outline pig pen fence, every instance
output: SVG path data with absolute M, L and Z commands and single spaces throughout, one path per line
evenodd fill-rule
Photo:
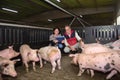
M 94 26 L 82 28 L 74 28 L 74 30 L 76 30 L 83 40 L 87 43 L 96 42 L 96 39 L 100 41 L 101 44 L 102 42 L 102 44 L 117 40 L 118 38 L 119 35 L 120 37 L 120 25 L 115 25 L 117 26 L 112 25 L 109 25 L 105 26 Z
M 19 49 L 20 45 L 25 44 L 25 43 L 30 45 L 34 48 L 35 46 L 39 46 L 37 48 L 41 47 L 42 46 L 48 45 L 49 41 L 49 35 L 52 34 L 52 30 L 48 28 L 49 29 L 43 28 L 41 28 L 37 27 L 39 28 L 29 27 L 22 27 L 22 26 L 20 27 L 16 25 L 17 26 L 7 25 L 1 25 L 0 23 L 0 49 L 3 49 L 10 45 L 14 45 L 14 48 Z M 120 28 L 119 24 L 118 26 L 108 25 L 110 26 L 97 26 L 89 27 L 81 28 L 83 27 L 78 27 L 72 28 L 77 31 L 81 38 L 87 43 L 96 42 L 95 39 L 98 39 L 101 43 L 105 43 L 117 40 L 118 39 L 118 35 L 120 35 Z
M 14 45 L 14 48 L 19 49 L 20 45 L 24 44 L 28 44 L 32 46 L 31 47 L 33 46 L 31 45 L 40 46 L 38 47 L 46 45 L 47 42 L 48 44 L 49 36 L 50 35 L 52 31 L 50 29 L 42 28 L 38 28 L 40 27 L 36 28 L 32 27 L 33 28 L 29 27 L 24 26 L 26 27 L 20 26 L 20 27 L 18 26 L 0 25 L 0 49 L 3 49 L 8 47 L 6 46 L 13 45 Z

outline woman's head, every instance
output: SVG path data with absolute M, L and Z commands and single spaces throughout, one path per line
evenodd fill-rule
M 61 33 L 60 29 L 58 28 L 54 28 L 53 30 L 53 34 L 57 35 Z

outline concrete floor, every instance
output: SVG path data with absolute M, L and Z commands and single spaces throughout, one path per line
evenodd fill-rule
M 16 67 L 16 70 L 18 74 L 19 75 L 15 78 L 13 78 L 9 76 L 3 76 L 3 80 L 106 80 L 105 77 L 107 76 L 107 72 L 106 74 L 104 73 L 95 71 L 95 75 L 92 79 L 86 72 L 80 77 L 77 76 L 77 75 L 79 68 L 78 70 L 78 66 L 71 65 L 70 63 L 71 59 L 67 56 L 63 56 L 62 59 L 62 69 L 60 70 L 56 69 L 56 71 L 52 74 L 50 73 L 51 69 L 51 64 L 49 63 L 45 64 L 43 68 L 41 69 L 39 68 L 39 64 L 36 65 L 36 67 L 37 71 L 35 73 L 32 69 L 32 67 L 30 64 L 30 70 L 28 74 L 25 70 L 25 67 L 22 65 Z M 120 75 L 119 73 L 113 77 L 112 78 L 111 80 L 120 80 Z

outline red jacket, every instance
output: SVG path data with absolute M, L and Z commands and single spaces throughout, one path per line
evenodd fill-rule
M 64 35 L 69 45 L 72 46 L 76 44 L 77 42 L 77 40 L 75 36 L 75 32 L 76 31 L 72 30 L 71 31 L 70 38 L 66 32 Z

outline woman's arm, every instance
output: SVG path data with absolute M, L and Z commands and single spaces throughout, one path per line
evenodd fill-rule
M 54 41 L 52 42 L 57 43 L 59 41 L 57 40 L 56 39 L 53 34 L 51 36 L 50 34 L 49 41 Z

